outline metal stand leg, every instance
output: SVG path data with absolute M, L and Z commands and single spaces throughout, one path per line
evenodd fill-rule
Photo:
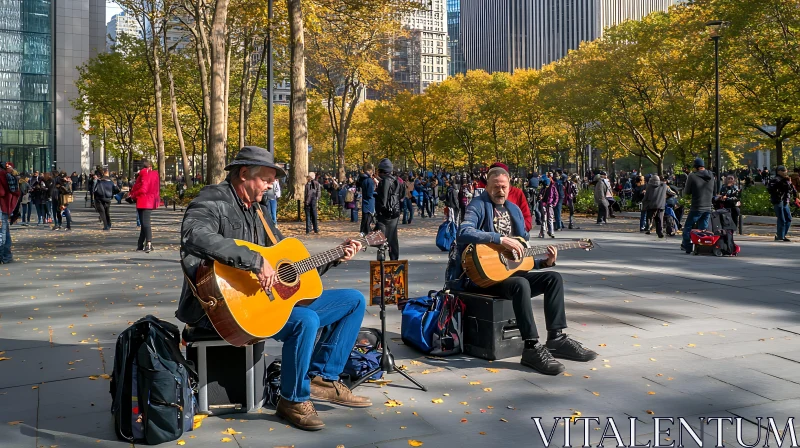
M 378 248 L 378 252 L 377 259 L 380 263 L 380 304 L 381 336 L 382 354 L 380 366 L 372 371 L 363 376 L 351 385 L 351 390 L 359 386 L 375 374 L 381 372 L 385 372 L 386 374 L 399 373 L 423 391 L 427 391 L 426 387 L 414 379 L 407 373 L 397 368 L 392 354 L 390 353 L 386 339 L 386 318 L 385 295 L 384 281 L 385 277 L 385 271 L 384 264 L 386 255 L 387 245 L 386 243 Z

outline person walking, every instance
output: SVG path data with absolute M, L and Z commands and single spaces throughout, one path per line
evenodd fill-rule
M 562 211 L 565 200 L 565 185 L 567 181 L 567 176 L 563 174 L 563 170 L 558 168 L 554 177 L 555 186 L 559 196 L 558 201 L 554 208 L 554 213 L 555 231 L 559 231 L 565 228 L 562 219 Z
M 568 229 L 575 229 L 574 222 L 575 203 L 577 199 L 578 193 L 578 184 L 579 180 L 577 174 L 573 174 L 571 178 L 570 177 L 565 186 L 565 202 L 568 208 L 569 212 L 569 220 Z
M 19 181 L 21 212 L 21 225 L 27 227 L 30 222 L 30 217 L 33 206 L 31 202 L 31 187 L 26 176 L 22 176 Z
M 31 183 L 31 201 L 36 210 L 37 216 L 37 226 L 43 224 L 47 224 L 48 218 L 48 214 L 46 210 L 47 204 L 48 193 L 46 184 L 45 184 L 43 176 L 33 176 Z
M 151 214 L 153 210 L 158 208 L 160 201 L 160 185 L 158 172 L 152 169 L 152 164 L 148 159 L 143 162 L 143 167 L 139 172 L 134 184 L 130 191 L 129 198 L 136 202 L 137 213 L 137 217 L 140 224 L 140 232 L 137 244 L 137 249 L 149 253 L 153 250 L 152 241 Z
M 414 198 L 413 194 L 414 190 L 414 179 L 412 175 L 407 175 L 404 183 L 404 187 L 405 193 L 403 201 L 403 217 L 402 224 L 411 224 L 413 219 L 414 213 Z
M 379 183 L 377 189 L 375 205 L 377 223 L 376 228 L 383 232 L 388 242 L 390 260 L 399 260 L 398 222 L 402 212 L 400 203 L 404 195 L 405 189 L 398 179 L 392 174 L 393 170 L 393 164 L 387 157 L 379 161 L 378 168 Z
M 538 238 L 544 238 L 545 232 L 552 238 L 555 238 L 554 233 L 555 220 L 554 211 L 559 199 L 557 190 L 555 184 L 549 176 L 545 175 L 541 180 L 542 187 L 540 193 L 539 202 L 542 213 L 542 221 L 541 228 Z
M 797 191 L 792 183 L 785 166 L 781 165 L 776 168 L 776 174 L 774 178 L 770 179 L 768 186 L 768 191 L 770 194 L 770 200 L 773 205 L 777 220 L 776 234 L 774 240 L 777 241 L 789 242 L 791 241 L 787 236 L 792 220 L 791 212 L 789 204 L 794 200 L 795 204 L 799 207 L 797 196 Z
M 269 206 L 269 211 L 273 224 L 277 224 L 278 199 L 281 197 L 281 188 L 280 183 L 277 178 L 272 184 L 272 188 L 267 190 L 265 193 Z
M 368 234 L 374 225 L 375 205 L 375 181 L 372 176 L 374 168 L 372 164 L 368 162 L 363 165 L 363 171 L 360 175 L 357 182 L 357 189 L 360 190 L 361 200 L 362 218 L 360 228 L 360 232 L 364 235 Z
M 603 180 L 601 175 L 597 174 L 594 178 L 595 185 L 594 190 L 594 199 L 598 208 L 597 223 L 599 225 L 603 225 L 607 224 L 607 220 L 609 203 L 607 199 L 607 195 L 609 188 L 607 184 Z
M 725 184 L 721 188 L 716 202 L 719 207 L 724 207 L 730 211 L 733 222 L 738 226 L 740 214 L 740 200 L 741 190 L 737 184 L 734 175 L 728 175 L 725 180 Z
M 72 200 L 72 191 L 71 189 L 72 183 L 66 172 L 62 171 L 61 173 L 57 173 L 53 181 L 50 195 L 54 225 L 53 230 L 58 231 L 63 229 L 66 231 L 71 231 L 71 213 L 69 209 L 69 205 Z M 66 228 L 63 227 L 64 223 L 64 218 L 66 218 Z
M 646 234 L 650 235 L 654 223 L 658 238 L 664 238 L 664 213 L 666 205 L 666 199 L 668 195 L 674 195 L 671 189 L 669 189 L 666 183 L 663 183 L 658 175 L 653 174 L 651 177 L 644 194 L 643 206 L 646 210 Z
M 111 200 L 119 191 L 117 187 L 111 179 L 107 169 L 102 173 L 98 172 L 96 173 L 99 179 L 95 181 L 93 192 L 95 207 L 103 224 L 103 231 L 109 231 L 112 225 L 110 215 L 110 210 Z
M 640 215 L 639 224 L 640 232 L 646 232 L 646 209 L 643 204 L 644 197 L 644 193 L 647 186 L 644 176 L 637 176 L 635 185 L 633 186 L 632 193 L 632 199 L 634 203 L 640 204 Z
M 312 229 L 315 234 L 319 234 L 318 225 L 318 203 L 321 192 L 321 187 L 320 183 L 316 181 L 314 172 L 310 172 L 307 176 L 307 182 L 304 188 L 305 234 L 310 234 Z
M 16 208 L 18 202 L 21 194 L 19 190 L 16 178 L 13 174 L 14 168 L 11 162 L 4 163 L 0 161 L 0 166 L 3 172 L 0 172 L 0 264 L 7 264 L 13 262 L 13 256 L 11 250 L 10 218 Z
M 686 184 L 684 188 L 684 195 L 691 195 L 691 207 L 684 224 L 681 248 L 688 254 L 692 254 L 692 247 L 690 235 L 693 228 L 696 223 L 698 229 L 704 230 L 708 228 L 712 206 L 712 202 L 714 190 L 714 174 L 710 171 L 705 169 L 703 158 L 696 158 L 693 165 L 695 170 L 687 177 Z

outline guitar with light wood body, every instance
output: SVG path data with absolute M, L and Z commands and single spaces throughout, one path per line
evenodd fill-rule
M 547 254 L 548 245 L 543 245 L 527 247 L 522 257 L 515 258 L 511 252 L 503 246 L 494 244 L 469 244 L 462 253 L 462 267 L 471 281 L 480 287 L 486 288 L 501 282 L 517 272 L 525 272 L 535 269 L 535 256 Z M 590 250 L 594 248 L 594 243 L 589 239 L 580 239 L 575 241 L 553 244 L 559 251 L 571 249 L 577 249 Z
M 345 253 L 342 245 L 322 253 L 312 256 L 299 240 L 292 238 L 285 238 L 275 245 L 267 247 L 236 239 L 236 244 L 258 253 L 274 267 L 278 278 L 269 292 L 263 291 L 255 273 L 238 269 L 216 261 L 203 261 L 198 268 L 195 283 L 197 297 L 215 329 L 225 341 L 235 346 L 249 345 L 273 336 L 281 330 L 288 320 L 293 308 L 299 303 L 306 303 L 322 295 L 323 287 L 317 268 L 344 257 Z M 363 237 L 352 239 L 366 246 L 381 246 L 386 240 L 382 232 L 376 231 Z

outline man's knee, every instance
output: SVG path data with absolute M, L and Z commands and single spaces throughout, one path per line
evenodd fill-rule
M 319 315 L 315 311 L 305 307 L 295 307 L 292 312 L 290 319 L 287 325 L 292 324 L 291 333 L 294 335 L 299 335 L 303 333 L 316 334 L 320 326 L 320 322 Z
M 366 300 L 364 296 L 360 291 L 353 289 L 346 289 L 340 290 L 341 296 L 341 301 L 350 305 L 354 313 L 363 313 L 366 308 Z
M 560 285 L 564 282 L 560 273 L 555 271 L 544 271 L 539 274 L 548 284 L 553 285 Z

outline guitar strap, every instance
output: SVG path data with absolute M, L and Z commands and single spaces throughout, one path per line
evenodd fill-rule
M 261 209 L 259 205 L 255 205 L 257 213 L 265 229 L 267 236 L 273 246 L 277 244 L 277 240 L 266 220 Z

